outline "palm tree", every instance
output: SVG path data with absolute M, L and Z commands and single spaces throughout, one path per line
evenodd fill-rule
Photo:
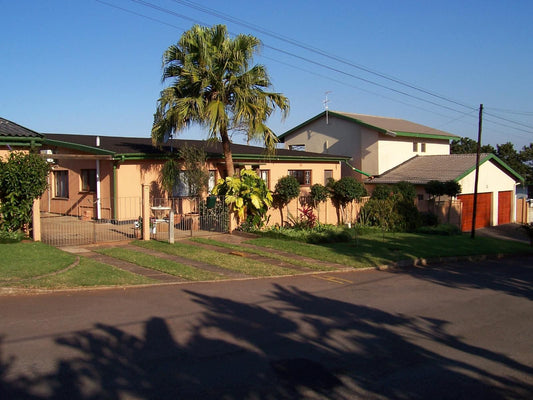
M 229 132 L 237 130 L 244 131 L 249 139 L 261 139 L 270 152 L 274 151 L 277 137 L 264 123 L 277 107 L 281 111 L 283 119 L 289 112 L 289 101 L 283 94 L 265 91 L 272 85 L 264 65 L 250 66 L 254 54 L 259 51 L 260 41 L 255 36 L 241 34 L 231 39 L 224 24 L 206 27 L 196 25 L 183 34 L 178 43 L 169 47 L 163 54 L 163 82 L 172 79 L 172 84 L 162 91 L 157 105 L 152 132 L 152 140 L 155 145 L 161 144 L 193 123 L 206 127 L 209 131 L 209 139 L 221 140 L 226 164 L 227 176 L 234 176 L 234 171 Z

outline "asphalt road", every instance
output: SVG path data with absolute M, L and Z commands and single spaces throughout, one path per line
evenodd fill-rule
M 0 399 L 315 399 L 533 399 L 533 257 L 476 263 L 461 263 L 392 271 L 368 271 L 256 280 L 0 297 Z

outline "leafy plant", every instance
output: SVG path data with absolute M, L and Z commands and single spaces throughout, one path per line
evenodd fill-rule
M 280 210 L 281 220 L 283 226 L 283 208 L 290 203 L 291 200 L 298 197 L 300 193 L 300 185 L 298 181 L 295 177 L 289 175 L 280 178 L 276 184 L 273 196 L 273 205 Z
M 197 196 L 207 191 L 209 177 L 209 173 L 206 167 L 206 162 L 207 156 L 205 151 L 201 148 L 185 145 L 178 150 L 177 158 L 173 157 L 165 162 L 161 170 L 160 180 L 163 187 L 171 196 L 176 186 L 181 182 L 186 185 L 189 196 Z
M 331 196 L 334 204 L 337 208 L 338 212 L 338 219 L 341 224 L 344 220 L 344 210 L 346 205 L 354 200 L 359 200 L 368 193 L 367 192 L 363 184 L 359 182 L 353 177 L 344 177 L 337 181 L 332 180 L 327 184 L 331 189 Z
M 50 170 L 49 164 L 37 154 L 17 152 L 11 152 L 5 161 L 0 160 L 0 212 L 2 215 L 2 220 L 0 220 L 0 228 L 7 231 L 12 232 L 20 230 L 31 222 L 32 215 L 31 213 L 34 199 L 38 198 L 43 194 L 47 187 L 47 177 Z
M 244 222 L 246 217 L 252 225 L 259 227 L 263 225 L 266 214 L 273 201 L 272 196 L 263 180 L 253 170 L 241 170 L 241 177 L 228 177 L 218 181 L 212 192 L 215 195 L 225 196 L 225 203 L 230 206 L 240 222 Z
M 391 196 L 393 192 L 392 188 L 390 185 L 382 184 L 377 184 L 374 189 L 371 195 L 371 199 L 384 200 Z
M 311 186 L 310 190 L 310 194 L 313 204 L 315 208 L 317 207 L 319 203 L 325 202 L 329 196 L 329 190 L 324 185 L 320 184 L 315 184 Z
M 400 197 L 406 201 L 413 202 L 416 196 L 416 190 L 415 186 L 411 183 L 406 181 L 401 181 L 395 184 L 394 184 L 392 189 L 394 193 L 399 195 Z

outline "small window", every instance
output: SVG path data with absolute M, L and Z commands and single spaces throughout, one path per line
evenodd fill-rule
M 62 170 L 60 171 L 53 171 L 54 183 L 54 197 L 61 198 L 69 198 L 68 177 L 68 170 Z
M 413 152 L 418 152 L 418 144 L 419 143 L 415 142 L 413 144 Z
M 96 190 L 96 169 L 82 169 L 81 172 L 81 191 L 84 192 L 95 192 Z
M 189 196 L 191 191 L 188 182 L 187 176 L 185 175 L 185 171 L 180 171 L 178 177 L 176 184 L 174 185 L 173 192 L 173 197 L 187 197 Z
M 270 171 L 268 170 L 260 170 L 260 176 L 261 178 L 265 183 L 268 189 L 269 187 L 270 189 Z
M 324 170 L 324 185 L 326 185 L 327 184 L 329 179 L 333 179 L 333 170 Z
M 299 144 L 295 145 L 289 145 L 289 150 L 304 151 L 305 151 L 305 144 Z
M 423 194 L 419 194 L 417 195 L 418 201 L 422 201 L 424 200 L 424 196 Z
M 301 185 L 311 185 L 311 170 L 289 170 L 288 173 L 290 176 L 294 176 L 298 181 Z
M 421 143 L 421 152 L 426 152 L 426 143 Z

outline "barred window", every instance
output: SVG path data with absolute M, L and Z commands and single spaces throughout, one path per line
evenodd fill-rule
M 301 185 L 311 185 L 311 170 L 289 170 L 288 173 L 291 176 L 295 177 L 300 184 Z

